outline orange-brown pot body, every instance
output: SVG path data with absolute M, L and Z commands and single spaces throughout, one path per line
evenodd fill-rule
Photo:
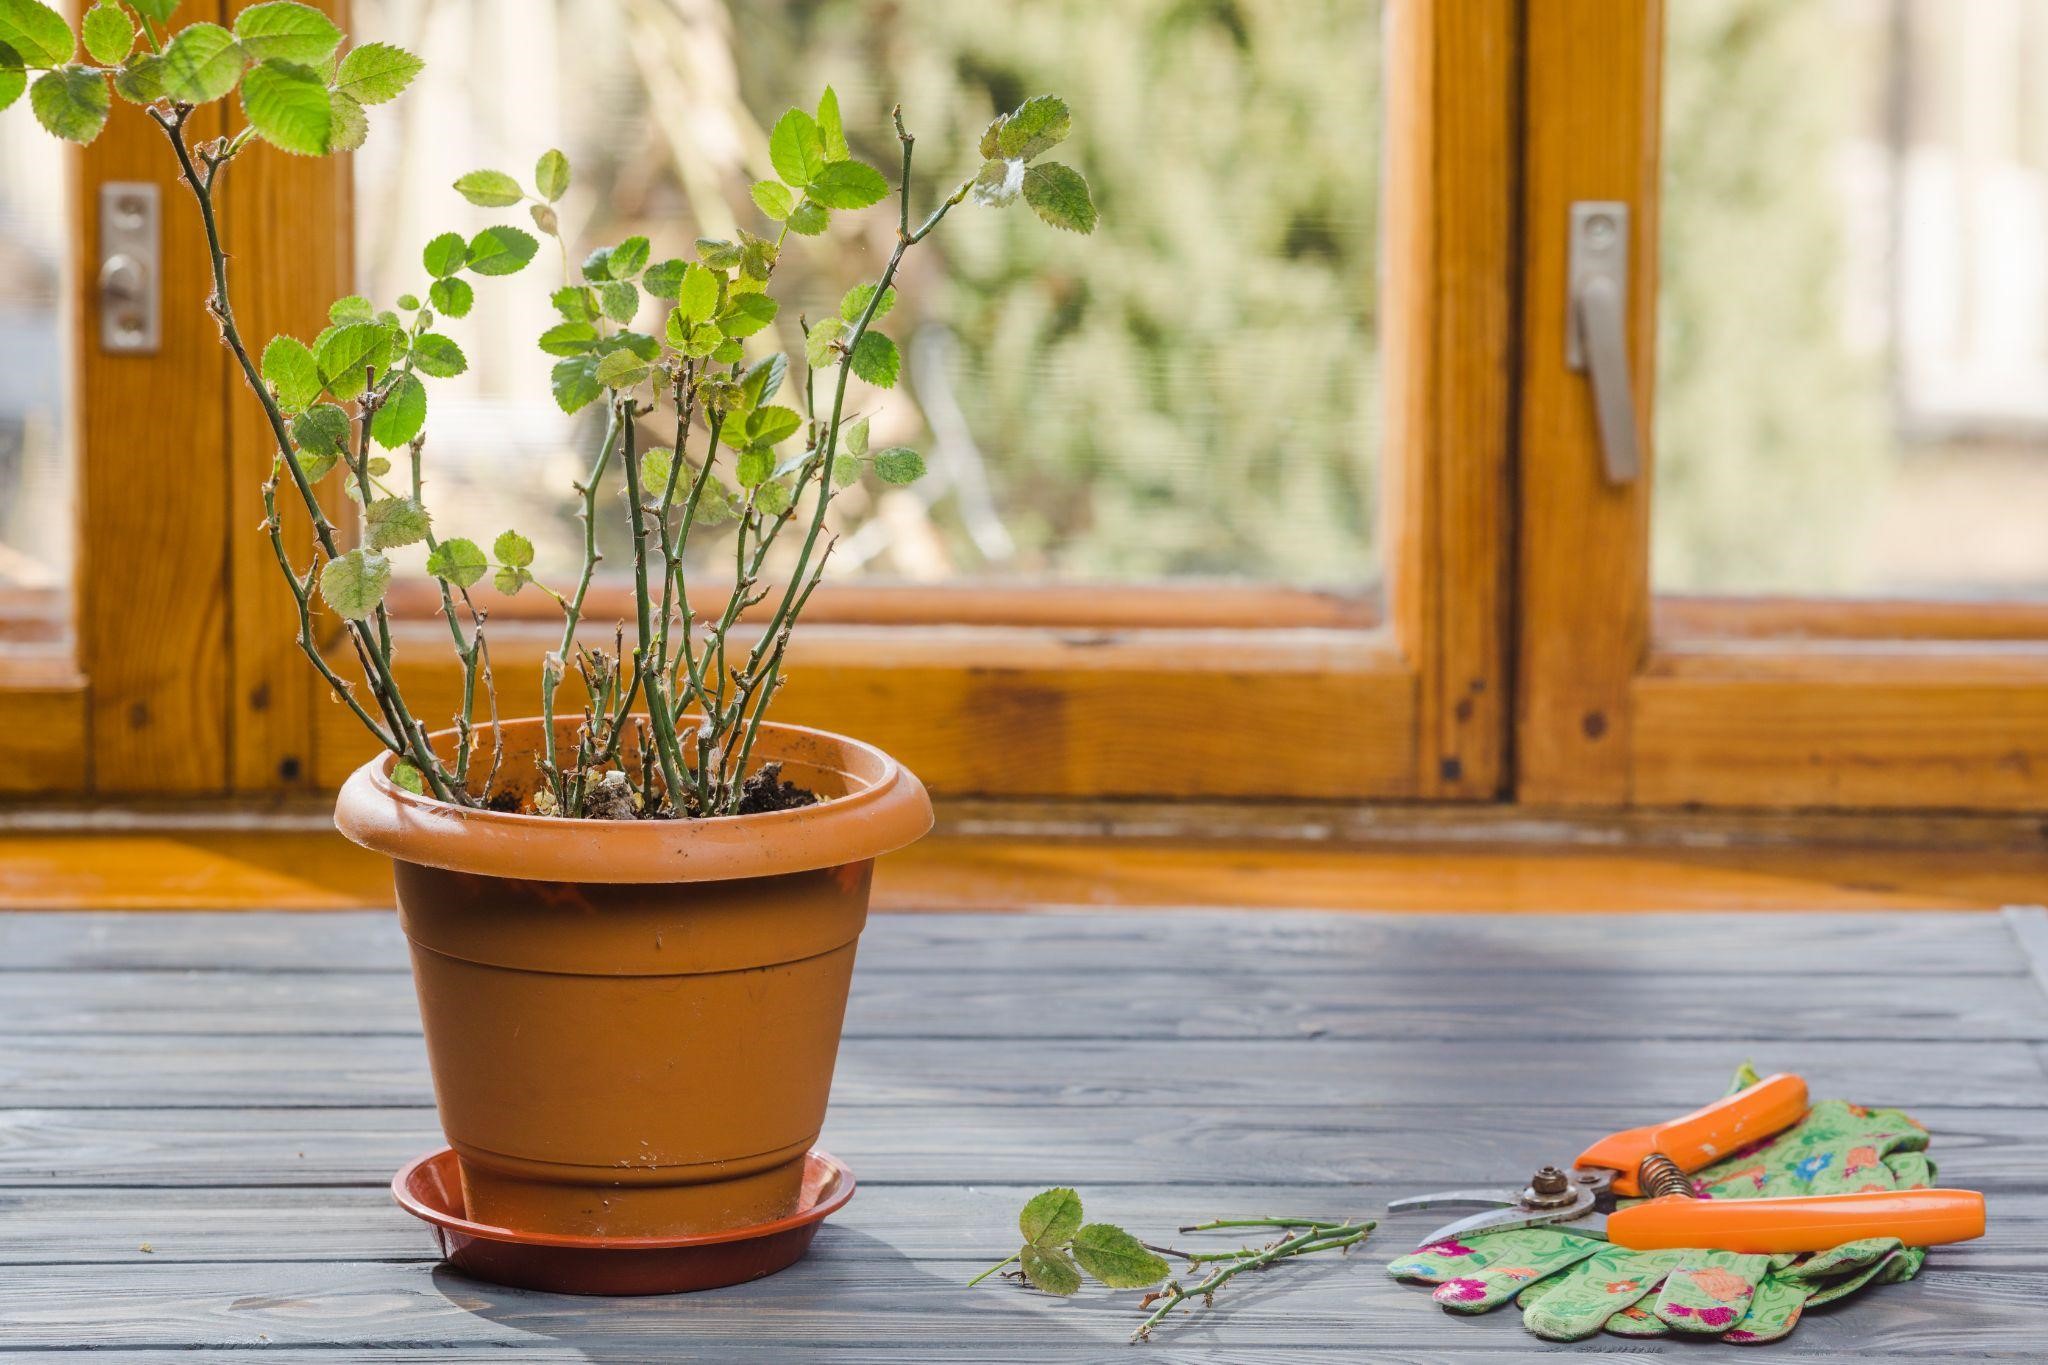
M 823 733 L 778 726 L 759 746 L 827 800 L 802 810 L 707 821 L 567 821 L 459 810 L 391 787 L 382 759 L 352 777 L 336 813 L 345 834 L 393 854 L 399 915 L 409 941 L 440 1117 L 460 1164 L 468 1218 L 513 1229 L 587 1236 L 685 1236 L 775 1220 L 796 1210 L 806 1155 L 823 1123 L 875 855 L 914 839 L 930 826 L 929 804 L 916 780 L 877 751 Z

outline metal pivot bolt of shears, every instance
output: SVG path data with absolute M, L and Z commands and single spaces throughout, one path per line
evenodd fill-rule
M 1982 1195 L 1973 1191 L 1921 1189 L 1776 1198 L 1696 1200 L 1688 1176 L 1739 1149 L 1790 1127 L 1808 1112 L 1806 1083 L 1798 1076 L 1778 1074 L 1679 1119 L 1609 1135 L 1583 1152 L 1569 1170 L 1545 1165 L 1517 1192 L 1484 1189 L 1446 1191 L 1394 1201 L 1389 1212 L 1478 1205 L 1484 1210 L 1439 1228 L 1421 1241 L 1426 1246 L 1474 1233 L 1544 1226 L 1638 1250 L 1701 1248 L 1760 1254 L 1823 1250 L 1866 1237 L 1895 1237 L 1908 1246 L 1930 1246 L 1982 1236 L 1986 1220 Z M 1641 1197 L 1645 1202 L 1616 1210 L 1616 1197 Z

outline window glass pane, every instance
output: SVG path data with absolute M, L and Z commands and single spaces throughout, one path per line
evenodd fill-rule
M 358 156 L 358 232 L 362 283 L 382 302 L 421 285 L 419 247 L 432 234 L 525 216 L 469 208 L 447 189 L 458 173 L 483 165 L 528 177 L 536 153 L 559 144 L 576 165 L 562 220 L 585 247 L 644 232 L 660 258 L 760 221 L 746 187 L 767 172 L 766 131 L 783 109 L 835 85 L 856 154 L 897 176 L 888 105 L 899 99 L 916 140 L 919 211 L 975 169 L 974 143 L 993 112 L 1049 90 L 1074 106 L 1076 135 L 1054 154 L 1086 170 L 1103 217 L 1092 239 L 1054 231 L 1026 211 L 964 207 L 906 263 L 903 301 L 886 327 L 905 351 L 905 383 L 888 394 L 855 386 L 880 441 L 924 449 L 934 475 L 911 490 L 854 489 L 842 498 L 835 576 L 903 580 L 1240 578 L 1360 587 L 1374 578 L 1376 443 L 1375 264 L 1380 111 L 1377 0 L 1224 0 L 1220 3 L 1039 0 L 1029 6 L 774 0 L 357 0 L 355 32 L 416 47 L 429 69 L 404 100 L 373 112 L 371 141 Z M 475 314 L 449 328 L 471 355 L 471 374 L 436 387 L 430 451 L 446 531 L 479 538 L 517 524 L 538 542 L 543 575 L 571 567 L 582 537 L 569 484 L 587 461 L 599 419 L 555 412 L 534 338 L 555 320 L 534 271 L 484 285 Z M 845 286 L 879 272 L 895 233 L 894 202 L 843 218 L 825 240 L 791 239 L 776 287 L 786 306 L 773 338 L 797 351 L 796 313 L 829 314 Z
M 30 614 L 60 623 L 65 617 L 55 604 L 70 582 L 73 557 L 73 471 L 67 408 L 71 351 L 66 302 L 68 274 L 65 227 L 69 204 L 63 147 L 27 117 L 0 118 L 0 615 Z
M 1825 593 L 1988 598 L 2048 595 L 2048 0 L 1687 0 L 1669 5 L 1654 530 L 1655 584 L 1665 591 Z

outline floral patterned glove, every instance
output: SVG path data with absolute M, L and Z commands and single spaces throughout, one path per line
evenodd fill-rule
M 1789 1333 L 1806 1305 L 1843 1297 L 1868 1283 L 1909 1279 L 1919 1270 L 1925 1251 L 1874 1238 L 1801 1259 L 1703 1250 L 1635 1252 L 1552 1228 L 1483 1233 L 1424 1247 L 1391 1263 L 1390 1276 L 1436 1284 L 1435 1300 L 1456 1312 L 1482 1312 L 1516 1296 L 1530 1332 L 1550 1340 L 1578 1340 L 1603 1330 L 1630 1337 L 1679 1332 L 1747 1342 L 1773 1341 Z M 1793 1128 L 1724 1159 L 1695 1177 L 1695 1193 L 1706 1198 L 1772 1197 L 1928 1186 L 1933 1175 L 1924 1128 L 1902 1112 L 1824 1100 Z M 1746 1066 L 1737 1073 L 1735 1090 L 1755 1082 L 1757 1074 Z

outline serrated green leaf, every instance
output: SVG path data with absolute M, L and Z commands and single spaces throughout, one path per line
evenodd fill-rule
M 689 326 L 681 332 L 681 339 L 677 341 L 678 329 L 672 325 L 670 329 L 671 341 L 688 356 L 700 359 L 710 356 L 717 350 L 724 340 L 724 335 L 714 323 L 700 323 Z M 676 321 L 672 314 L 671 322 Z
M 1047 95 L 1028 100 L 1006 119 L 999 131 L 997 155 L 1010 159 L 1030 160 L 1065 139 L 1071 129 L 1071 117 L 1066 103 L 1058 97 Z
M 211 23 L 195 23 L 181 30 L 163 51 L 162 85 L 166 94 L 175 99 L 196 104 L 218 100 L 234 89 L 245 66 L 245 55 L 229 31 Z
M 977 204 L 992 207 L 1005 207 L 1015 202 L 1023 191 L 1025 166 L 1021 161 L 992 159 L 983 163 L 972 184 L 970 195 Z
M 772 220 L 779 222 L 788 219 L 796 201 L 796 197 L 790 189 L 775 181 L 763 180 L 753 183 L 750 192 L 753 200 L 765 215 Z
M 274 389 L 279 406 L 288 414 L 303 411 L 319 397 L 322 387 L 313 352 L 305 344 L 290 336 L 280 335 L 272 339 L 263 351 L 260 368 L 263 379 Z
M 788 364 L 787 358 L 779 352 L 750 366 L 741 377 L 741 389 L 747 407 L 756 407 L 772 400 L 779 392 L 787 372 Z
M 401 311 L 417 311 L 421 307 L 419 299 L 411 293 L 401 293 L 395 301 L 397 308 Z
M 428 332 L 420 335 L 414 343 L 412 354 L 415 365 L 423 373 L 434 378 L 450 378 L 464 373 L 467 368 L 466 356 L 456 342 L 442 334 Z
M 322 474 L 343 451 L 350 437 L 352 426 L 349 416 L 341 407 L 323 402 L 309 408 L 292 419 L 292 435 L 301 450 L 328 463 L 321 468 Z
M 875 294 L 875 286 L 871 284 L 855 285 L 844 295 L 839 307 L 840 316 L 848 323 L 857 322 Z M 896 292 L 893 287 L 884 291 L 871 321 L 878 321 L 887 315 L 896 301 Z
M 595 347 L 599 338 L 595 327 L 586 322 L 564 322 L 546 330 L 538 340 L 539 348 L 548 354 L 558 356 L 572 356 L 588 352 Z
M 424 384 L 417 376 L 409 372 L 401 372 L 395 377 L 371 423 L 371 437 L 377 444 L 387 449 L 395 449 L 405 445 L 419 435 L 424 425 L 427 407 L 427 396 Z
M 323 385 L 339 399 L 347 400 L 362 392 L 366 383 L 366 371 L 373 367 L 381 369 L 388 355 L 389 335 L 387 328 L 373 322 L 350 322 L 329 329 L 315 343 L 313 351 Z
M 870 418 L 862 417 L 845 425 L 841 430 L 839 447 L 857 458 L 863 457 L 868 453 L 870 438 Z
M 877 453 L 873 459 L 876 474 L 885 482 L 900 485 L 913 483 L 927 472 L 923 456 L 914 449 L 899 446 L 889 448 Z
M 635 318 L 641 301 L 636 286 L 629 281 L 608 281 L 599 287 L 602 311 L 605 316 L 618 323 L 629 323 Z
M 649 377 L 650 367 L 638 356 L 629 350 L 621 349 L 605 354 L 597 363 L 594 376 L 598 384 L 615 389 L 633 388 Z
M 786 475 L 794 473 L 808 465 L 817 457 L 818 452 L 813 448 L 801 448 L 791 450 L 779 457 L 772 472 L 772 478 L 780 479 Z
M 834 316 L 822 319 L 812 324 L 805 338 L 805 355 L 808 366 L 813 369 L 821 369 L 833 364 L 837 357 L 832 345 L 846 333 L 847 325 L 842 319 Z
M 542 198 L 552 203 L 561 200 L 571 182 L 571 171 L 569 162 L 564 153 L 557 149 L 550 149 L 539 158 L 535 169 L 536 187 Z
M 1166 1261 L 1146 1248 L 1126 1231 L 1105 1222 L 1085 1225 L 1074 1235 L 1071 1245 L 1072 1255 L 1089 1274 L 1108 1287 L 1122 1289 L 1142 1288 L 1156 1284 L 1168 1276 L 1171 1268 Z
M 830 211 L 824 206 L 810 199 L 805 199 L 797 205 L 790 215 L 787 224 L 790 230 L 804 236 L 819 236 L 828 229 L 830 221 Z
M 736 519 L 738 512 L 734 495 L 716 477 L 705 481 L 691 521 L 696 525 L 713 526 Z
M 764 282 L 770 278 L 779 252 L 775 243 L 742 230 L 739 267 L 740 275 L 745 279 Z
M 242 83 L 241 101 L 248 119 L 265 141 L 291 154 L 322 157 L 332 151 L 333 127 L 332 103 L 323 76 L 308 67 L 281 58 L 263 61 L 249 70 Z
M 888 182 L 878 170 L 854 160 L 839 160 L 826 164 L 809 184 L 805 192 L 810 199 L 829 208 L 855 210 L 867 207 L 886 197 L 889 191 Z
M 160 25 L 166 24 L 182 0 L 129 0 L 130 7 Z
M 41 74 L 30 88 L 30 101 L 35 116 L 44 129 L 57 137 L 80 144 L 91 143 L 105 126 L 111 107 L 111 96 L 105 79 L 87 67 L 67 66 Z
M 643 274 L 639 286 L 652 296 L 674 302 L 679 296 L 681 283 L 688 268 L 688 263 L 679 259 L 672 258 L 650 265 Z
M 1025 172 L 1022 186 L 1024 198 L 1042 220 L 1053 226 L 1085 235 L 1093 232 L 1098 217 L 1086 181 L 1078 172 L 1058 162 L 1045 162 L 1029 167 Z
M 482 169 L 466 173 L 453 182 L 453 188 L 469 202 L 480 207 L 506 207 L 519 204 L 526 196 L 516 180 L 507 174 L 496 170 Z
M 627 238 L 609 251 L 606 263 L 606 272 L 612 280 L 627 280 L 638 274 L 648 263 L 652 251 L 647 237 L 636 235 Z
M 468 282 L 458 279 L 447 278 L 436 280 L 429 290 L 429 302 L 438 312 L 447 317 L 458 319 L 465 317 L 470 312 L 474 302 L 474 289 Z
M 1073 1262 L 1064 1251 L 1035 1245 L 1025 1245 L 1020 1254 L 1020 1264 L 1026 1279 L 1041 1292 L 1063 1297 L 1073 1295 L 1081 1286 L 1081 1278 Z
M 802 419 L 796 412 L 786 407 L 767 405 L 755 409 L 745 418 L 745 431 L 748 444 L 767 446 L 778 444 L 797 432 L 802 427 Z
M 346 94 L 330 90 L 328 94 L 331 125 L 330 152 L 356 151 L 366 142 L 368 123 L 361 104 Z
M 1030 1199 L 1019 1213 L 1019 1228 L 1026 1242 L 1043 1246 L 1056 1246 L 1069 1240 L 1081 1225 L 1083 1213 L 1081 1200 L 1076 1191 L 1066 1187 L 1056 1187 L 1044 1191 Z
M 640 480 L 644 499 L 649 506 L 657 506 L 667 490 L 668 481 L 675 468 L 673 453 L 669 447 L 654 443 L 642 454 L 640 462 Z
M 979 154 L 985 159 L 997 158 L 999 154 L 1001 130 L 1007 121 L 1007 114 L 997 114 L 985 129 L 978 143 Z
M 370 322 L 376 318 L 376 309 L 368 299 L 360 295 L 349 295 L 336 300 L 329 306 L 328 315 L 330 321 L 336 325 L 354 322 Z
M 467 268 L 473 273 L 483 276 L 502 276 L 516 273 L 532 260 L 538 248 L 537 238 L 521 229 L 508 226 L 494 226 L 481 231 L 469 242 Z
M 862 472 L 862 465 L 859 459 L 849 454 L 842 453 L 835 456 L 832 467 L 831 480 L 835 488 L 844 488 L 850 486 L 858 481 Z
M 610 247 L 600 247 L 591 251 L 582 263 L 581 269 L 584 280 L 592 282 L 602 282 L 610 277 L 609 270 L 609 261 L 612 250 Z
M 789 109 L 776 123 L 770 135 L 770 159 L 775 170 L 785 183 L 799 190 L 810 184 L 827 163 L 822 139 L 817 122 L 809 114 L 797 109 Z
M 534 559 L 534 548 L 530 540 L 513 530 L 506 530 L 494 540 L 493 555 L 498 564 L 522 568 L 530 566 Z
M 727 338 L 714 348 L 710 358 L 715 364 L 728 365 L 738 364 L 745 357 L 745 346 L 738 338 Z
M 703 265 L 690 264 L 686 268 L 679 283 L 675 310 L 686 324 L 695 324 L 709 320 L 717 309 L 720 295 L 720 276 Z
M 701 261 L 710 269 L 720 271 L 732 269 L 740 264 L 742 259 L 741 249 L 734 243 L 720 239 L 699 238 L 695 240 L 694 247 Z
M 430 520 L 427 512 L 421 504 L 410 497 L 388 496 L 372 501 L 364 510 L 365 537 L 371 550 L 382 550 L 416 543 L 425 539 L 430 528 Z
M 457 274 L 468 261 L 468 244 L 460 233 L 448 232 L 436 236 L 427 243 L 423 250 L 422 261 L 427 272 L 437 280 L 446 279 Z
M 461 588 L 468 588 L 481 579 L 488 567 L 488 560 L 475 542 L 464 537 L 440 541 L 429 554 L 425 566 L 428 573 Z
M 324 13 L 294 0 L 270 0 L 241 11 L 235 20 L 234 35 L 253 61 L 279 60 L 308 65 L 325 63 L 341 41 L 342 33 Z
M 790 510 L 793 502 L 793 494 L 791 488 L 781 482 L 772 479 L 758 486 L 754 491 L 754 500 L 757 508 L 770 517 L 779 517 Z
M 391 782 L 397 787 L 417 795 L 425 795 L 425 785 L 423 776 L 419 768 L 409 761 L 401 759 L 394 763 L 391 775 Z
M 772 451 L 758 447 L 742 450 L 736 465 L 736 480 L 743 489 L 757 488 L 771 476 L 776 462 Z
M 744 337 L 759 331 L 773 321 L 779 309 L 776 301 L 765 293 L 738 294 L 731 298 L 717 319 L 720 330 L 728 337 Z
M 374 42 L 352 48 L 341 61 L 335 80 L 335 89 L 361 105 L 373 105 L 393 99 L 406 88 L 423 67 L 423 62 L 411 53 L 390 44 Z
M 37 0 L 0 0 L 0 42 L 13 50 L 27 67 L 54 68 L 69 63 L 76 50 L 76 44 L 69 25 L 60 13 Z
M 145 52 L 133 54 L 130 59 L 114 77 L 113 90 L 123 99 L 139 105 L 147 105 L 163 97 L 163 61 L 159 55 Z M 0 68 L 4 68 L 6 48 L 0 44 Z M 0 109 L 12 102 L 10 98 L 0 97 Z M 4 96 L 5 90 L 0 88 L 0 96 Z
M 861 335 L 851 356 L 851 365 L 855 375 L 879 388 L 892 388 L 897 381 L 900 370 L 900 355 L 893 341 L 881 333 L 870 330 Z
M 319 584 L 321 597 L 331 609 L 347 619 L 360 620 L 368 618 L 383 599 L 391 578 L 391 564 L 384 556 L 358 547 L 328 562 L 322 570 Z
M 601 314 L 595 294 L 586 286 L 566 286 L 554 291 L 550 296 L 550 303 L 565 321 L 594 323 Z
M 585 354 L 560 361 L 551 369 L 551 391 L 559 407 L 566 413 L 575 413 L 603 395 L 603 386 L 596 381 L 597 356 Z
M 512 567 L 499 567 L 493 577 L 494 585 L 499 592 L 508 596 L 516 595 L 525 584 L 534 581 L 531 574 L 527 569 Z
M 834 89 L 828 85 L 822 92 L 817 110 L 816 119 L 825 155 L 828 161 L 848 159 L 851 155 L 844 133 L 839 101 Z
M 117 5 L 101 0 L 86 12 L 81 23 L 80 32 L 86 50 L 96 63 L 109 67 L 118 66 L 127 60 L 134 46 L 136 32 L 126 13 Z
M 623 330 L 602 342 L 600 350 L 607 351 L 623 348 L 629 350 L 651 365 L 661 355 L 661 344 L 654 338 L 638 331 Z

